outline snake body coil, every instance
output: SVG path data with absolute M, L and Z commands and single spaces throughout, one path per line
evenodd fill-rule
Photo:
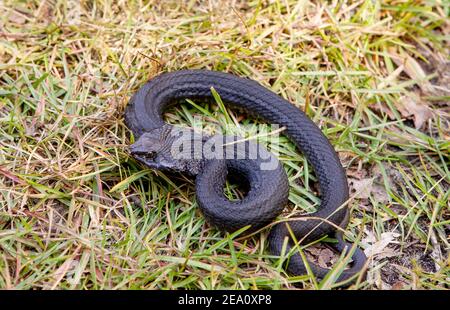
M 260 228 L 274 220 L 281 212 L 287 203 L 289 187 L 286 174 L 281 164 L 270 170 L 260 170 L 260 165 L 272 156 L 265 149 L 259 148 L 258 156 L 251 159 L 245 159 L 234 157 L 230 159 L 196 159 L 175 160 L 169 151 L 175 140 L 175 136 L 169 132 L 174 128 L 163 121 L 163 113 L 168 106 L 188 98 L 212 100 L 211 86 L 215 89 L 225 104 L 241 108 L 271 123 L 286 127 L 285 133 L 296 145 L 312 166 L 319 184 L 321 204 L 317 212 L 296 220 L 278 224 L 273 227 L 269 235 L 270 250 L 274 255 L 281 256 L 284 239 L 290 236 L 288 225 L 298 240 L 305 244 L 327 235 L 335 236 L 338 242 L 332 246 L 338 251 L 350 250 L 351 245 L 343 240 L 341 231 L 336 232 L 336 226 L 345 227 L 348 221 L 348 209 L 342 206 L 348 198 L 348 189 L 346 175 L 335 151 L 321 131 L 304 113 L 287 101 L 254 81 L 225 73 L 205 70 L 183 70 L 159 75 L 147 82 L 134 96 L 127 107 L 125 114 L 125 122 L 132 131 L 137 141 L 131 148 L 131 152 L 134 157 L 151 168 L 172 170 L 196 175 L 196 190 L 198 203 L 208 221 L 222 230 L 233 231 L 250 224 L 252 231 Z M 241 201 L 229 201 L 222 193 L 228 171 L 242 175 L 248 182 L 250 187 L 248 194 Z M 356 248 L 352 257 L 353 265 L 341 273 L 338 280 L 343 281 L 353 276 L 363 268 L 366 258 L 360 249 Z M 301 257 L 298 252 L 290 257 L 287 268 L 292 274 L 305 274 L 307 270 Z M 312 272 L 319 278 L 323 278 L 329 270 L 309 263 Z M 249 149 L 255 146 L 252 142 L 245 142 L 247 155 Z M 289 239 L 287 251 L 295 244 Z

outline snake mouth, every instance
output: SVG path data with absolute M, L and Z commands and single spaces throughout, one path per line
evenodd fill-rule
M 131 151 L 131 155 L 134 156 L 134 157 L 146 162 L 153 161 L 156 157 L 156 152 L 152 151 L 148 152 L 136 151 Z

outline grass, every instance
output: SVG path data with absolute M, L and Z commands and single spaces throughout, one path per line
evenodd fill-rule
M 253 78 L 305 111 L 321 128 L 339 153 L 352 189 L 349 205 L 352 215 L 346 234 L 347 239 L 358 242 L 369 256 L 367 280 L 356 282 L 350 289 L 444 289 L 450 286 L 449 250 L 450 220 L 449 199 L 450 109 L 450 47 L 450 7 L 447 1 L 431 0 L 361 1 L 163 1 L 85 1 L 78 2 L 5 0 L 0 3 L 0 182 L 0 288 L 32 289 L 239 289 L 332 288 L 347 257 L 331 256 L 323 246 L 296 248 L 303 254 L 336 266 L 326 279 L 319 281 L 308 275 L 292 277 L 284 272 L 281 259 L 272 258 L 267 250 L 267 229 L 249 238 L 242 238 L 240 233 L 224 234 L 206 224 L 196 205 L 193 179 L 183 176 L 174 177 L 142 167 L 127 154 L 131 134 L 123 122 L 123 111 L 131 95 L 146 81 L 159 72 L 190 68 L 208 68 Z M 312 212 L 319 202 L 314 193 L 314 174 L 290 142 L 283 135 L 277 152 L 287 171 L 291 187 L 290 204 L 280 220 L 301 212 Z M 244 115 L 217 105 L 201 105 L 187 103 L 167 113 L 167 121 L 191 125 L 195 116 L 202 115 L 212 124 L 239 131 L 239 125 L 254 123 Z M 229 183 L 225 192 L 239 197 L 239 188 Z

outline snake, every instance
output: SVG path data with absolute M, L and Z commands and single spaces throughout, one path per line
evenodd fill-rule
M 222 231 L 233 232 L 247 226 L 250 233 L 270 225 L 268 236 L 268 248 L 273 257 L 281 257 L 291 252 L 290 257 L 284 261 L 284 266 L 291 275 L 311 274 L 319 279 L 324 279 L 330 270 L 308 260 L 298 249 L 298 245 L 307 245 L 327 236 L 334 237 L 335 242 L 326 244 L 339 253 L 349 252 L 346 269 L 342 268 L 336 279 L 337 283 L 354 282 L 356 278 L 364 276 L 364 269 L 367 259 L 362 249 L 344 240 L 343 231 L 349 221 L 349 210 L 346 205 L 349 198 L 349 190 L 345 171 L 335 150 L 321 130 L 307 115 L 287 100 L 254 80 L 229 73 L 210 70 L 195 69 L 160 73 L 149 80 L 132 96 L 125 110 L 124 121 L 133 134 L 135 142 L 130 146 L 130 154 L 139 162 L 152 169 L 186 174 L 195 177 L 196 201 L 207 222 Z M 254 141 L 237 136 L 205 135 L 192 129 L 172 125 L 164 121 L 164 114 L 170 106 L 178 105 L 188 99 L 215 103 L 212 87 L 225 105 L 242 110 L 269 123 L 282 126 L 284 135 L 293 142 L 312 167 L 318 183 L 320 203 L 315 213 L 299 214 L 292 218 L 272 224 L 288 205 L 289 183 L 286 171 L 275 155 Z M 224 187 L 230 174 L 246 183 L 249 189 L 243 199 L 228 199 L 224 193 Z

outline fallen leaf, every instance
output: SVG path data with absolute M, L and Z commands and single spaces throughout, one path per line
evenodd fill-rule
M 395 48 L 391 47 L 393 48 L 389 48 L 389 52 L 392 59 L 398 67 L 403 66 L 404 70 L 403 71 L 412 79 L 418 82 L 417 84 L 423 92 L 428 93 L 432 92 L 433 88 L 432 84 L 428 81 L 426 73 L 420 64 L 412 57 L 405 52 L 400 51 L 396 52 Z
M 369 198 L 372 190 L 373 182 L 374 178 L 366 178 L 361 180 L 355 179 L 349 179 L 351 186 L 355 192 L 354 197 L 357 198 L 365 199 Z
M 405 284 L 404 282 L 398 281 L 396 282 L 392 285 L 391 290 L 402 290 L 404 288 Z
M 400 233 L 390 232 L 385 232 L 381 234 L 380 239 L 367 247 L 364 251 L 367 257 L 380 256 L 385 257 L 396 256 L 398 253 L 392 249 L 386 247 L 392 243 L 397 244 L 396 238 L 400 236 Z M 372 235 L 362 241 L 370 244 L 374 237 L 373 235 Z
M 400 97 L 396 105 L 399 111 L 403 117 L 408 118 L 413 118 L 414 124 L 416 129 L 421 128 L 424 123 L 433 116 L 433 110 L 419 100 L 416 96 L 410 96 L 404 96 Z
M 376 104 L 371 105 L 372 108 L 387 115 L 389 119 L 393 120 L 395 119 L 395 115 L 392 111 L 385 103 L 381 102 L 374 103 Z
M 323 268 L 327 268 L 334 263 L 334 261 L 335 255 L 333 251 L 327 248 L 321 250 L 318 258 L 318 262 L 319 266 Z
M 318 244 L 307 248 L 305 252 L 308 259 L 310 261 L 318 265 L 323 268 L 330 268 L 336 261 L 338 257 L 338 255 L 332 251 L 332 250 L 325 246 L 321 244 Z
M 379 203 L 383 204 L 387 204 L 390 200 L 389 201 L 389 196 L 385 188 L 385 187 L 382 186 L 377 184 L 373 184 L 372 187 L 372 193 L 375 200 L 376 201 Z

